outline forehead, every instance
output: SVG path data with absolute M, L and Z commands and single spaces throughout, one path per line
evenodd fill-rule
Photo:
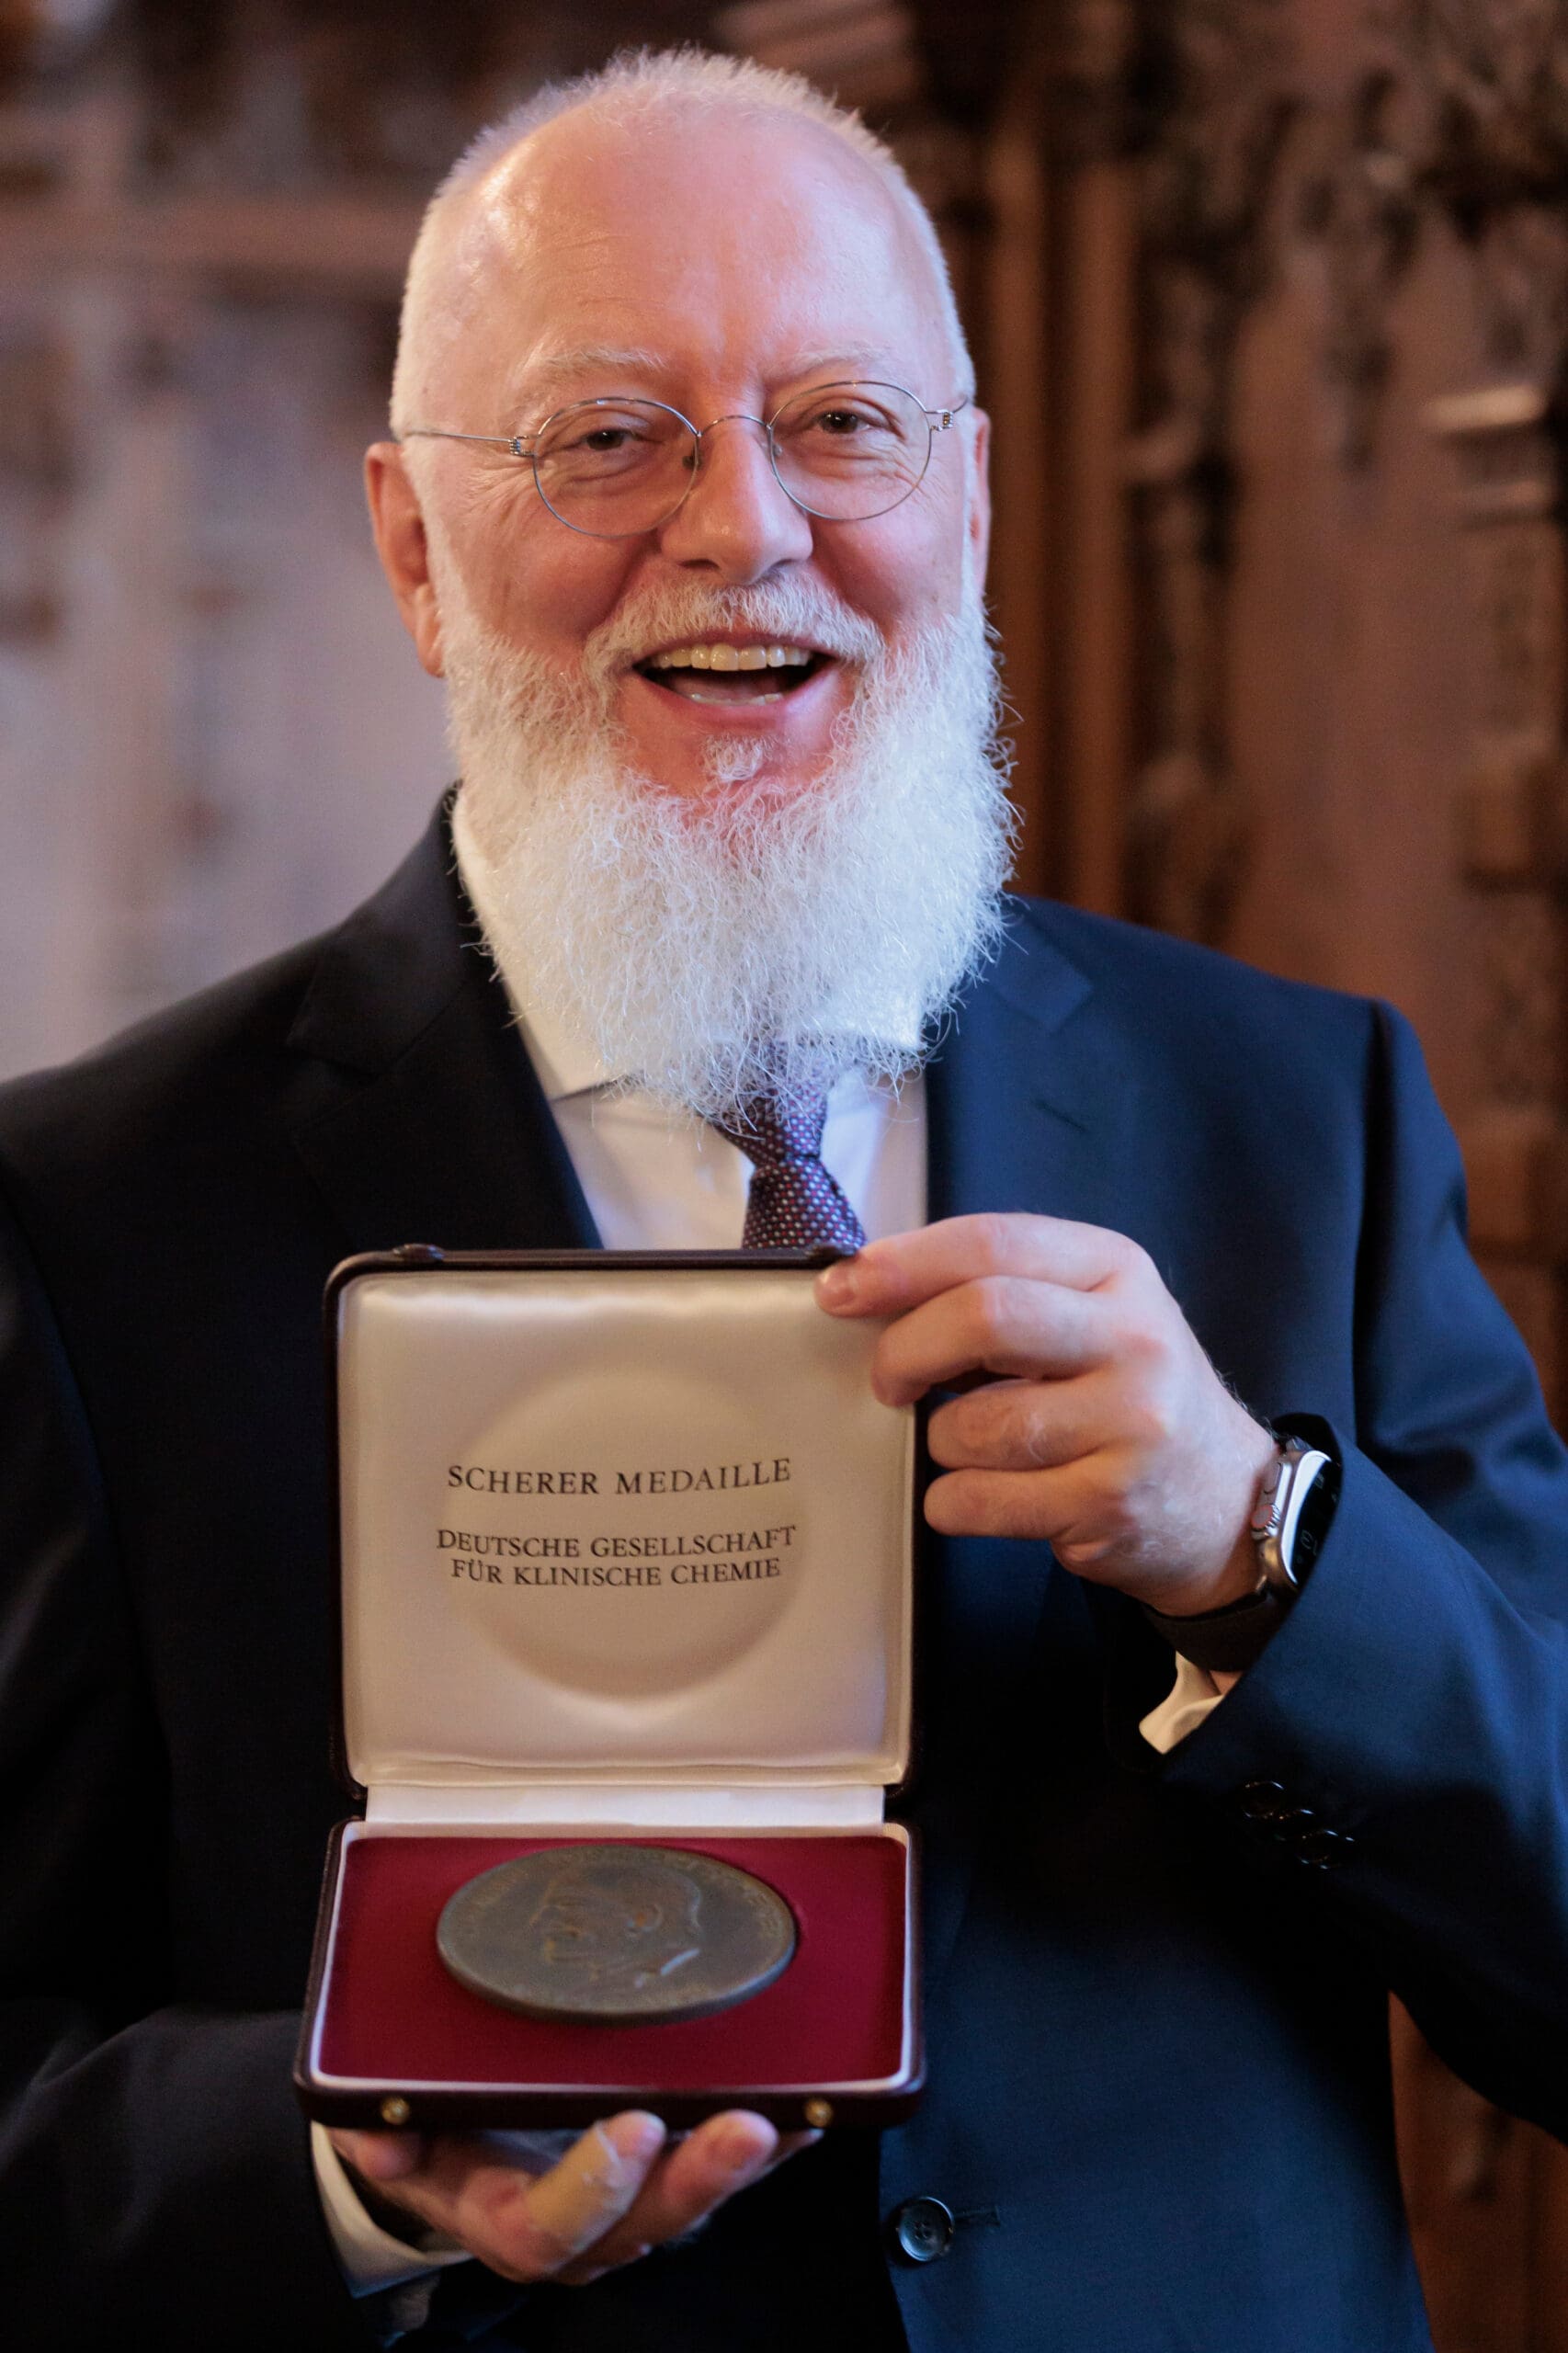
M 531 384 L 558 385 L 562 357 L 603 347 L 643 352 L 687 387 L 749 398 L 801 366 L 842 352 L 873 373 L 877 364 L 936 399 L 949 370 L 930 264 L 901 208 L 873 168 L 819 126 L 717 116 L 615 126 L 572 115 L 549 125 L 483 185 L 461 240 L 462 273 L 474 298 L 449 351 L 469 391 L 524 394 Z

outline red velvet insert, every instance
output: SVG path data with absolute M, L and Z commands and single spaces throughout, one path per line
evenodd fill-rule
M 515 2016 L 465 1989 L 449 1975 L 436 1949 L 437 1921 L 448 1898 L 469 1879 L 498 1863 L 541 1848 L 582 1842 L 578 1837 L 360 1836 L 344 1848 L 341 1907 L 332 1967 L 324 1991 L 321 2073 L 382 2083 L 504 2086 L 656 2086 L 669 2090 L 836 2084 L 889 2078 L 902 2064 L 908 1852 L 897 1838 L 871 1834 L 786 1837 L 668 1837 L 654 1841 L 716 1857 L 760 1876 L 787 1899 L 800 1935 L 795 1958 L 776 1983 L 737 2007 L 699 2020 L 640 2027 L 562 2026 Z

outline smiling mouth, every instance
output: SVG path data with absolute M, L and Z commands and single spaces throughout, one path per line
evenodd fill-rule
M 754 705 L 777 703 L 794 692 L 828 665 L 833 657 L 803 646 L 784 644 L 737 646 L 723 641 L 665 650 L 635 665 L 639 675 L 655 686 L 686 700 L 714 705 Z

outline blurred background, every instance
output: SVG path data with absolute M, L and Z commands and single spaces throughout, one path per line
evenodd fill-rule
M 448 775 L 437 691 L 419 672 L 381 586 L 360 506 L 359 452 L 381 429 L 401 273 L 425 195 L 472 131 L 546 77 L 597 63 L 621 41 L 694 40 L 802 70 L 888 132 L 942 227 L 995 427 L 998 526 L 991 584 L 1015 720 L 1024 885 L 1209 940 L 1279 972 L 1392 996 L 1415 1020 L 1465 1147 L 1481 1256 L 1529 1339 L 1561 1414 L 1568 1101 L 1562 977 L 1568 855 L 1561 398 L 1568 338 L 1568 0 L 758 0 L 730 6 L 473 0 L 0 0 L 0 1074 L 68 1055 L 204 982 L 339 917 L 403 854 Z M 1441 2353 L 1568 2353 L 1568 2155 L 1460 2088 L 1395 2018 L 1406 2183 Z M 1256 1072 L 1260 1119 L 1288 1073 Z

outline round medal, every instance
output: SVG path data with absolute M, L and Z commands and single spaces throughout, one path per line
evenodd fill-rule
M 716 2013 L 748 1999 L 779 1976 L 794 1954 L 797 1928 L 789 1906 L 772 1888 L 750 1874 L 714 1858 L 676 1848 L 608 1842 L 556 1847 L 523 1856 L 475 1876 L 449 1899 L 437 1926 L 441 1961 L 459 1982 L 490 2001 L 532 2018 L 602 2025 L 674 2022 Z

